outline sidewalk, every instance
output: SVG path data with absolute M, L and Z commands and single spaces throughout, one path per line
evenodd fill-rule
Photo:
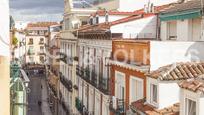
M 48 98 L 48 93 L 46 83 L 47 82 L 43 79 L 42 81 L 41 79 L 42 89 L 42 115 L 52 115 L 52 112 L 51 112 L 47 98 Z

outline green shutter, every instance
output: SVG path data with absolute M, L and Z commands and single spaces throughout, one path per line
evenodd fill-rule
M 160 16 L 159 16 L 161 21 L 164 21 L 177 20 L 192 19 L 194 18 L 201 17 L 201 10 L 199 9 L 195 9 L 197 10 L 190 10 L 177 12 L 164 14 L 160 14 Z

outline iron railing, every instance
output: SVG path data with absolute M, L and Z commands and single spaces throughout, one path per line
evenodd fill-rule
M 110 111 L 111 111 L 116 114 L 121 115 L 123 115 L 125 112 L 125 100 L 124 99 L 120 99 L 112 97 L 111 99 L 110 97 L 110 101 L 109 105 L 110 103 L 109 107 Z

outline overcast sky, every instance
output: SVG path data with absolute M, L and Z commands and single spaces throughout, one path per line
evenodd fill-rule
M 10 11 L 12 16 L 13 16 L 16 21 L 61 21 L 62 19 L 63 12 L 64 6 L 64 0 L 10 0 Z

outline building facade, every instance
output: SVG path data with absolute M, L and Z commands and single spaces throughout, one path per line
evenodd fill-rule
M 176 3 L 171 5 L 171 6 L 160 13 L 161 25 L 161 39 L 164 40 L 168 40 L 187 41 L 203 41 L 203 20 L 202 15 L 203 9 L 200 0 L 195 0 L 187 1 L 189 0 L 184 0 L 180 3 Z
M 26 34 L 27 34 L 25 38 L 26 52 L 25 58 L 26 63 L 37 64 L 44 64 L 46 60 L 46 56 L 45 47 L 48 41 L 48 28 L 49 26 L 57 24 L 58 23 L 52 22 L 39 22 L 37 23 L 32 23 L 28 24 L 26 30 Z
M 59 107 L 58 109 L 60 97 L 59 96 L 59 91 L 60 75 L 59 76 L 60 66 L 59 56 L 60 48 L 60 36 L 61 28 L 62 30 L 61 24 L 57 24 L 59 25 L 53 25 L 49 27 L 49 31 L 48 46 L 46 48 L 46 52 L 48 52 L 46 56 L 46 61 L 47 59 L 46 65 L 48 72 L 47 70 L 48 87 L 49 98 L 49 102 L 53 115 L 58 115 L 59 113 Z
M 76 108 L 75 107 L 75 100 L 77 96 L 78 91 L 76 87 L 76 81 L 77 81 L 76 77 L 77 51 L 77 38 L 72 32 L 73 30 L 78 28 L 80 26 L 87 23 L 86 21 L 89 16 L 89 14 L 93 13 L 95 10 L 91 10 L 89 4 L 84 3 L 75 1 L 76 0 L 64 0 L 64 16 L 63 20 L 62 31 L 60 35 L 61 37 L 60 44 L 60 86 L 59 88 L 61 100 L 60 99 L 61 104 L 59 106 L 59 114 L 61 115 L 74 114 L 78 114 L 78 112 Z

